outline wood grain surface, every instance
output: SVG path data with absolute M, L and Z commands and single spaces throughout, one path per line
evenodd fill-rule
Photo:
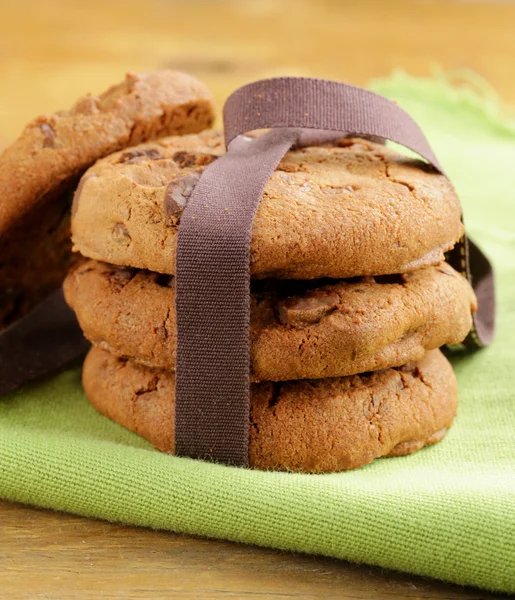
M 164 67 L 179 68 L 196 74 L 212 88 L 219 107 L 231 89 L 259 77 L 286 74 L 329 77 L 360 84 L 400 67 L 415 75 L 429 76 L 438 64 L 445 69 L 473 69 L 492 83 L 504 100 L 515 103 L 515 3 L 506 2 L 471 2 L 396 0 L 256 0 L 250 1 L 180 0 L 67 0 L 2 0 L 0 26 L 0 146 L 12 141 L 26 122 L 38 114 L 68 107 L 84 91 L 98 92 L 121 78 L 126 71 Z M 116 525 L 0 502 L 0 599 L 59 599 L 228 598 L 459 599 L 485 599 L 498 597 L 487 593 L 319 557 L 312 557 Z
M 209 540 L 116 525 L 0 502 L 1 527 L 0 556 L 0 597 L 12 600 L 32 598 L 68 600 L 76 599 L 118 599 L 131 600 L 165 598 L 184 598 L 217 600 L 225 597 L 238 599 L 259 598 L 264 600 L 275 598 L 300 600 L 339 598 L 361 600 L 382 599 L 406 599 L 487 600 L 498 596 L 368 567 L 351 565 L 342 561 L 282 552 L 219 541 Z

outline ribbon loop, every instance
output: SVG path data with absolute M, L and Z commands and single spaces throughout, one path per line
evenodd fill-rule
M 248 84 L 235 91 L 226 101 L 223 112 L 226 146 L 238 135 L 254 130 L 273 128 L 302 128 L 378 137 L 396 142 L 412 150 L 428 161 L 438 172 L 444 172 L 420 128 L 408 114 L 393 102 L 373 92 L 352 85 L 321 79 L 283 77 L 263 80 Z

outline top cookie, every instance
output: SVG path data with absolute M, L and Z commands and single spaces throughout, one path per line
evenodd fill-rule
M 361 275 L 376 275 L 407 272 L 426 265 L 437 264 L 463 234 L 459 201 L 449 181 L 420 160 L 410 159 L 382 145 L 359 139 L 345 138 L 335 143 L 293 150 L 286 154 L 267 184 L 254 222 L 251 250 L 251 271 L 254 278 L 285 278 L 308 279 L 322 277 L 346 278 Z M 74 249 L 87 257 L 174 275 L 177 231 L 181 213 L 203 169 L 224 152 L 222 134 L 208 130 L 198 135 L 163 139 L 112 155 L 96 163 L 85 175 L 74 201 L 72 224 Z
M 111 88 L 98 97 L 89 95 L 82 98 L 69 110 L 37 118 L 28 125 L 17 140 L 0 155 L 0 252 L 2 256 L 0 271 L 0 287 L 3 296 L 0 300 L 0 324 L 10 321 L 59 284 L 64 276 L 66 260 L 70 254 L 68 214 L 71 198 L 65 193 L 74 187 L 83 172 L 99 158 L 126 147 L 162 136 L 198 132 L 212 125 L 214 114 L 211 97 L 204 85 L 191 76 L 178 72 L 162 70 L 144 74 L 128 74 L 123 82 Z

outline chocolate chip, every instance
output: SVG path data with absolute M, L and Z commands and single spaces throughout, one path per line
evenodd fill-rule
M 108 273 L 109 280 L 115 291 L 119 292 L 133 279 L 137 272 L 137 270 L 129 267 L 120 267 L 114 269 Z
M 167 223 L 173 218 L 175 218 L 181 214 L 189 199 L 201 175 L 195 172 L 189 173 L 179 173 L 170 183 L 167 188 L 164 200 L 164 209 Z
M 131 244 L 132 239 L 126 226 L 122 223 L 117 223 L 113 230 L 113 235 L 117 242 L 125 243 L 127 245 Z
M 206 166 L 215 160 L 216 156 L 210 154 L 200 153 L 193 153 L 185 151 L 178 151 L 173 155 L 173 159 L 179 167 L 183 168 L 187 167 L 202 166 Z
M 295 327 L 315 323 L 325 316 L 333 312 L 340 301 L 339 295 L 335 292 L 331 290 L 313 290 L 300 297 L 288 298 L 278 303 L 277 307 L 277 311 L 279 319 L 282 324 Z
M 46 148 L 55 148 L 55 141 L 56 135 L 54 129 L 47 123 L 40 124 L 40 129 L 43 134 L 44 138 L 43 147 Z
M 158 160 L 163 158 L 161 154 L 158 149 L 154 148 L 150 148 L 146 149 L 135 149 L 124 152 L 120 157 L 118 163 L 122 164 L 127 163 L 131 164 L 135 162 L 139 162 L 142 160 L 150 159 L 151 160 Z

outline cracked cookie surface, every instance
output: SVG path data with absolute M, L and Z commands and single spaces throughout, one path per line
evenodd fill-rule
M 450 364 L 440 351 L 434 350 L 426 354 L 422 360 L 399 368 L 341 378 L 274 383 L 268 382 L 252 384 L 250 405 L 249 458 L 251 466 L 259 469 L 284 470 L 311 473 L 332 472 L 360 467 L 381 456 L 398 456 L 414 452 L 443 438 L 453 421 L 457 408 L 457 389 L 455 376 Z M 147 368 L 122 359 L 98 348 L 92 348 L 84 362 L 83 381 L 86 396 L 99 412 L 150 441 L 160 451 L 174 453 L 174 377 L 171 373 Z
M 407 272 L 443 260 L 443 253 L 451 248 L 463 233 L 459 201 L 449 181 L 421 161 L 408 158 L 382 145 L 359 139 L 342 139 L 332 144 L 297 149 L 288 152 L 268 181 L 254 221 L 251 248 L 252 277 L 304 279 L 327 277 L 339 278 Z M 167 138 L 107 157 L 94 165 L 85 175 L 75 199 L 72 227 L 74 249 L 85 256 L 120 265 L 127 265 L 163 273 L 174 274 L 177 231 L 182 211 L 203 169 L 224 152 L 222 134 L 210 131 L 179 138 Z
M 0 268 L 0 326 L 7 324 L 23 314 L 62 282 L 71 253 L 70 224 L 71 189 L 75 187 L 80 177 L 97 159 L 126 147 L 159 137 L 196 132 L 211 126 L 214 116 L 211 97 L 204 85 L 189 75 L 167 70 L 138 74 L 128 74 L 125 80 L 99 96 L 88 95 L 78 100 L 71 109 L 40 117 L 29 123 L 17 140 L 0 154 L 0 253 L 2 257 Z
M 475 296 L 467 280 L 446 263 L 402 275 L 369 277 L 350 280 L 316 280 L 312 281 L 266 280 L 254 281 L 252 286 L 250 335 L 251 341 L 251 380 L 256 381 L 272 381 L 343 376 L 400 365 L 421 359 L 428 350 L 462 341 L 471 328 L 471 313 L 476 307 Z M 176 347 L 175 290 L 172 276 L 116 266 L 92 260 L 85 260 L 67 276 L 64 286 L 66 299 L 75 312 L 86 337 L 96 345 L 122 357 L 129 358 L 151 367 L 174 371 Z

